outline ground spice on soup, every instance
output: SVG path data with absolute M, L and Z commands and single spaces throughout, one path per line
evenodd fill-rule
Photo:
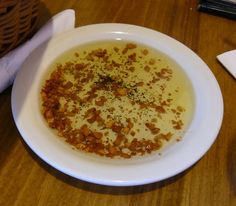
M 116 45 L 110 50 L 103 48 L 99 48 L 88 51 L 81 52 L 77 51 L 74 54 L 75 60 L 56 65 L 55 68 L 43 85 L 41 90 L 42 108 L 42 113 L 47 123 L 52 129 L 56 130 L 57 134 L 74 147 L 83 151 L 109 157 L 116 157 L 129 158 L 133 156 L 146 154 L 160 149 L 164 143 L 170 141 L 173 136 L 175 131 L 179 131 L 183 129 L 184 123 L 181 118 L 186 109 L 182 106 L 172 104 L 173 100 L 173 93 L 178 93 L 178 87 L 171 92 L 165 91 L 168 84 L 172 79 L 174 72 L 170 67 L 158 68 L 159 58 L 149 57 L 150 51 L 146 48 L 141 48 L 136 44 L 127 42 L 124 46 Z M 160 127 L 162 119 L 171 113 L 171 119 L 168 121 L 172 131 L 165 131 Z M 149 78 L 140 79 L 139 70 L 143 72 L 141 76 L 149 76 Z M 159 89 L 156 93 L 152 93 L 157 88 Z

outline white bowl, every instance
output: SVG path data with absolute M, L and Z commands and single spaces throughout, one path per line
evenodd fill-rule
M 203 156 L 213 143 L 217 136 L 222 122 L 223 110 L 223 102 L 221 92 L 218 84 L 213 74 L 204 62 L 191 50 L 179 42 L 159 32 L 138 26 L 122 24 L 98 24 L 78 28 L 62 34 L 53 38 L 34 51 L 27 59 L 21 69 L 18 73 L 14 83 L 12 94 L 12 109 L 15 122 L 24 140 L 33 151 L 46 162 L 55 168 L 73 177 L 90 182 L 107 185 L 120 186 L 128 186 L 145 184 L 160 181 L 175 175 L 185 170 L 195 163 Z M 194 91 L 195 101 L 195 110 L 193 119 L 181 141 L 169 147 L 163 151 L 161 156 L 156 153 L 139 158 L 134 158 L 122 160 L 98 157 L 74 150 L 70 146 L 54 136 L 50 129 L 46 125 L 40 112 L 39 97 L 41 82 L 45 71 L 55 58 L 65 51 L 75 46 L 96 40 L 116 39 L 118 38 L 130 41 L 134 41 L 158 49 L 171 58 L 178 64 L 179 64 L 190 80 Z

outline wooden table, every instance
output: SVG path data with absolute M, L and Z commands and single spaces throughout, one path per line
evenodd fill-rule
M 23 141 L 14 123 L 11 111 L 11 87 L 0 94 L 0 205 L 8 206 L 17 205 L 21 206 L 32 205 L 52 206 L 59 205 L 85 205 L 118 206 L 122 205 L 145 206 L 155 205 L 172 206 L 176 205 L 181 206 L 231 206 L 236 205 L 236 84 L 235 80 L 216 59 L 216 55 L 236 48 L 236 22 L 232 20 L 197 12 L 197 0 L 119 0 L 44 0 L 42 0 L 40 9 L 40 25 L 47 21 L 51 16 L 67 8 L 73 8 L 76 12 L 76 26 L 86 25 L 105 22 L 117 22 L 141 25 L 164 33 L 182 42 L 198 54 L 209 66 L 216 77 L 222 90 L 224 101 L 224 117 L 222 126 L 217 139 L 210 149 L 199 162 L 183 173 L 164 181 L 143 186 L 129 187 L 111 187 L 92 184 L 78 180 L 61 173 L 50 166 L 37 157 Z

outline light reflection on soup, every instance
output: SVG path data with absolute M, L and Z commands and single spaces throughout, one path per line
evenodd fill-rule
M 109 157 L 117 157 L 128 158 L 138 155 L 144 155 L 154 151 L 158 151 L 167 145 L 180 140 L 189 124 L 193 115 L 194 105 L 194 100 L 192 88 L 188 79 L 179 66 L 173 61 L 165 55 L 149 47 L 132 42 L 113 40 L 109 41 L 100 41 L 82 45 L 66 52 L 57 58 L 49 68 L 49 73 L 43 83 L 41 91 L 41 111 L 48 125 L 61 137 L 75 148 L 87 152 Z

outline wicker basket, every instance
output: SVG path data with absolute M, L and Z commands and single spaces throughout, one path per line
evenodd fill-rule
M 0 57 L 1 57 L 8 52 L 24 41 L 30 36 L 35 29 L 38 17 L 39 6 L 40 0 L 0 0 Z

